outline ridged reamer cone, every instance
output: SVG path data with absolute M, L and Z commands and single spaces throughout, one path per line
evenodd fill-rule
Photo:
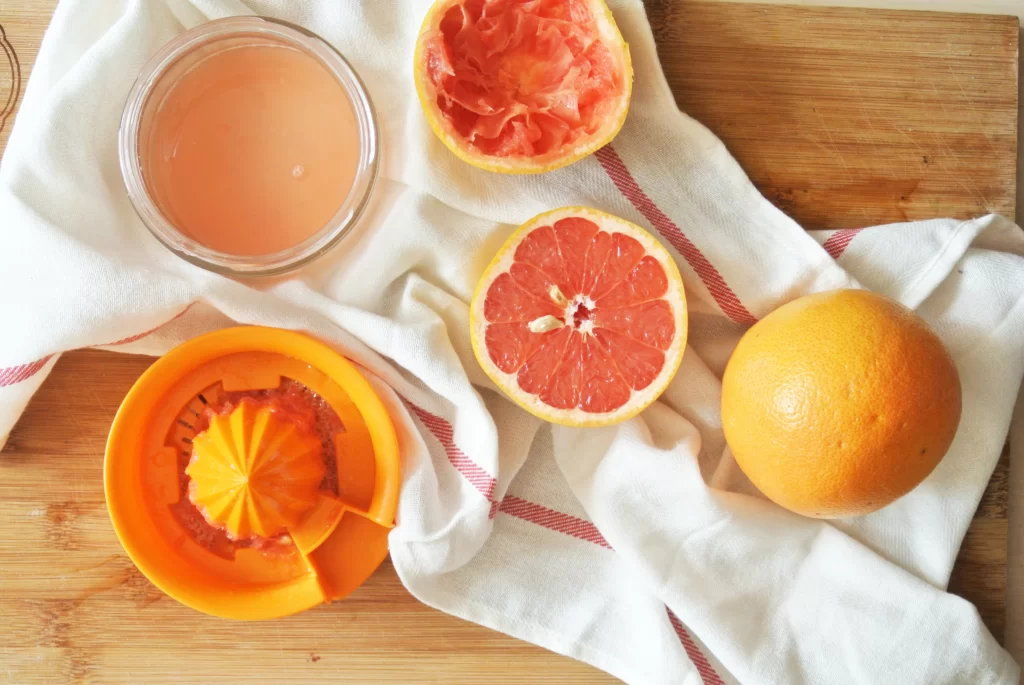
M 193 456 L 186 472 L 193 482 L 189 493 L 193 502 L 211 522 L 222 525 L 234 539 L 273 536 L 296 524 L 317 501 L 319 485 L 324 476 L 321 442 L 318 438 L 279 418 L 267 407 L 259 408 L 243 400 L 230 414 L 214 416 L 208 429 L 193 438 Z

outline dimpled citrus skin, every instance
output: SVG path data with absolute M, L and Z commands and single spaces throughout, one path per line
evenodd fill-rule
M 803 297 L 779 308 L 752 327 L 742 338 L 729 361 L 723 378 L 722 413 L 725 437 L 740 467 L 760 491 L 779 505 L 807 517 L 830 518 L 862 515 L 880 509 L 914 488 L 928 476 L 948 450 L 958 426 L 961 409 L 961 389 L 956 367 L 937 335 L 912 310 L 879 295 L 862 290 L 838 290 Z

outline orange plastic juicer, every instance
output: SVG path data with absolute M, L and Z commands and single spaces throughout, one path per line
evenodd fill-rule
M 318 341 L 296 332 L 258 327 L 238 327 L 214 332 L 184 343 L 155 362 L 132 387 L 116 415 L 107 444 L 104 467 L 106 501 L 117 536 L 133 562 L 157 587 L 182 603 L 209 614 L 236 619 L 261 619 L 287 615 L 345 596 L 367 579 L 387 556 L 387 535 L 393 526 L 400 484 L 398 446 L 393 424 L 379 396 L 351 362 Z

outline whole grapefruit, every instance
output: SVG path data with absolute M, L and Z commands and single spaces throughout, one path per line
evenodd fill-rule
M 958 426 L 961 409 L 961 389 L 956 366 L 939 338 L 917 314 L 900 304 L 870 291 L 838 290 L 806 296 L 782 306 L 757 323 L 744 335 L 727 364 L 722 387 L 722 415 L 725 437 L 739 466 L 761 492 L 779 505 L 805 516 L 824 518 L 858 516 L 880 509 L 913 489 L 930 474 L 948 450 Z

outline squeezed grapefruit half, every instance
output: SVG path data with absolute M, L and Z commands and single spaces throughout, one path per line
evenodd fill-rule
M 598 426 L 620 422 L 641 412 L 664 391 L 679 367 L 687 339 L 687 311 L 684 290 L 677 266 L 665 248 L 642 228 L 612 215 L 585 207 L 566 207 L 538 215 L 519 228 L 496 255 L 481 277 L 471 302 L 470 319 L 472 347 L 484 371 L 513 401 L 541 419 L 569 426 Z
M 473 166 L 504 173 L 537 173 L 562 167 L 590 154 L 611 141 L 623 125 L 628 110 L 632 84 L 632 70 L 629 51 L 606 4 L 600 0 L 437 0 L 429 11 L 420 30 L 414 56 L 414 73 L 417 92 L 430 127 L 450 150 Z

